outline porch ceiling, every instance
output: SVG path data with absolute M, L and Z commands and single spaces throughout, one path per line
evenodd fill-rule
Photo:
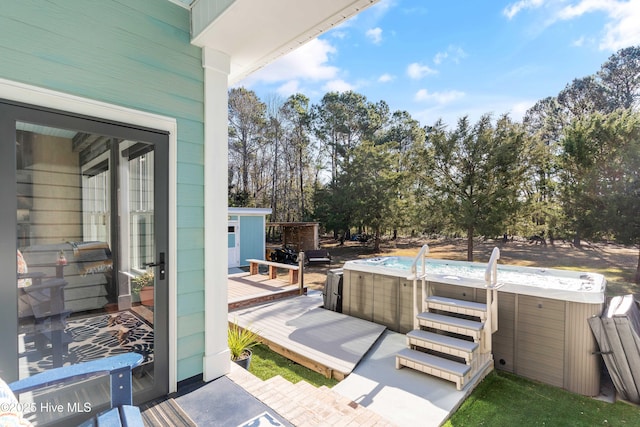
M 258 0 L 196 0 L 192 6 L 192 43 L 197 46 L 210 48 L 227 54 L 230 58 L 230 67 L 229 84 L 235 83 L 254 71 L 305 43 L 377 2 L 379 0 Z

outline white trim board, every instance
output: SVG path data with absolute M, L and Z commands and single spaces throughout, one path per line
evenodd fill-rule
M 0 98 L 93 117 L 169 132 L 169 254 L 168 259 L 169 275 L 168 279 L 169 289 L 169 340 L 169 393 L 177 391 L 177 275 L 176 271 L 177 243 L 177 121 L 173 118 L 158 115 L 86 98 L 35 86 L 16 82 L 0 78 Z

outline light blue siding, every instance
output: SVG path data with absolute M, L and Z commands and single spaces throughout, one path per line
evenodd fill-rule
M 170 117 L 177 119 L 178 251 L 177 267 L 178 283 L 178 381 L 202 372 L 204 341 L 203 291 L 204 287 L 204 218 L 203 145 L 204 137 L 203 114 L 203 73 L 200 49 L 189 44 L 189 11 L 168 1 L 150 0 L 120 0 L 98 1 L 76 0 L 21 0 L 3 2 L 0 11 L 0 78 L 11 80 Z
M 265 239 L 264 224 L 265 216 L 240 216 L 240 266 L 246 266 L 250 264 L 245 260 L 252 258 L 263 259 L 265 255 L 264 251 Z
M 180 285 L 183 294 L 190 294 L 196 292 L 200 292 L 202 288 L 201 284 L 204 280 L 204 272 L 201 270 L 193 270 L 189 271 L 185 271 L 179 272 L 177 280 Z M 182 326 L 179 321 L 178 325 L 179 329 Z M 194 325 L 190 323 L 191 327 Z

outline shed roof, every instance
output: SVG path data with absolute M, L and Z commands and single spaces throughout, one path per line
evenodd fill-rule
M 235 207 L 228 207 L 228 214 L 233 215 L 238 215 L 249 216 L 249 215 L 256 216 L 260 216 L 269 215 L 273 212 L 271 208 L 257 208 Z
M 265 225 L 270 226 L 274 226 L 293 227 L 299 227 L 314 226 L 320 224 L 317 222 L 269 222 Z

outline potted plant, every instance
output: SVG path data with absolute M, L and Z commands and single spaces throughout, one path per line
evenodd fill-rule
M 242 328 L 237 323 L 230 323 L 228 331 L 228 344 L 231 354 L 231 360 L 247 370 L 249 369 L 253 347 L 259 343 L 259 336 L 254 331 L 249 328 Z
M 148 306 L 154 306 L 154 272 L 150 270 L 144 273 L 137 276 L 131 279 L 132 287 L 132 294 L 139 295 L 140 301 L 143 305 Z

